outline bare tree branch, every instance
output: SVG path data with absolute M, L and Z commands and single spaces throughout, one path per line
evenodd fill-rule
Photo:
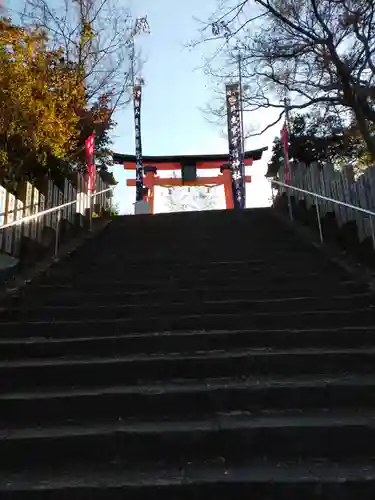
M 260 131 L 249 135 L 248 137 L 254 137 L 259 136 L 263 134 L 268 130 L 274 126 L 278 123 L 279 123 L 285 113 L 285 109 L 283 109 L 280 114 L 279 114 L 277 119 L 270 123 L 266 126 Z
M 244 97 L 245 109 L 251 110 L 283 107 L 282 100 L 287 95 L 291 101 L 291 109 L 320 109 L 323 117 L 328 110 L 339 106 L 343 113 L 353 116 L 370 153 L 375 157 L 375 143 L 370 130 L 375 122 L 375 3 L 367 0 L 249 0 L 229 0 L 221 4 L 222 8 L 200 32 L 205 35 L 211 25 L 213 36 L 207 36 L 195 44 L 223 38 L 228 42 L 220 48 L 221 52 L 215 51 L 215 62 L 220 60 L 219 55 L 225 56 L 225 68 L 216 64 L 209 58 L 206 71 L 214 80 L 223 84 L 238 77 L 235 62 L 238 56 L 232 51 L 235 46 L 242 53 L 243 81 L 248 90 Z
M 127 103 L 129 99 L 124 99 L 124 94 L 129 94 L 131 79 L 129 78 L 133 64 L 136 72 L 142 64 L 138 53 L 134 52 L 134 38 L 144 30 L 145 25 L 142 20 L 134 20 L 128 10 L 121 7 L 118 0 L 60 0 L 56 5 L 50 0 L 24 0 L 25 7 L 22 13 L 22 18 L 25 24 L 30 24 L 41 28 L 51 35 L 53 45 L 65 48 L 63 58 L 82 72 L 80 77 L 84 82 L 89 100 L 96 99 L 101 95 L 111 96 L 113 111 L 117 107 Z

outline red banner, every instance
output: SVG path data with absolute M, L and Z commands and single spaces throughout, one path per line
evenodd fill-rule
M 283 145 L 284 161 L 284 180 L 285 184 L 291 184 L 291 176 L 289 158 L 289 152 L 288 133 L 287 128 L 285 123 L 281 131 L 281 136 Z
M 94 151 L 95 147 L 94 142 L 94 132 L 87 138 L 85 143 L 86 149 L 86 161 L 88 169 L 88 189 L 90 192 L 94 192 L 96 185 L 96 169 L 94 157 Z

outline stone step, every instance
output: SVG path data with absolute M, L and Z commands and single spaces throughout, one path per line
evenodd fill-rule
M 157 281 L 150 283 L 130 282 L 118 279 L 111 282 L 104 282 L 97 286 L 83 280 L 78 283 L 67 282 L 63 283 L 44 280 L 37 284 L 37 290 L 34 283 L 21 288 L 21 295 L 35 298 L 63 294 L 81 296 L 105 295 L 109 297 L 123 294 L 124 297 L 131 295 L 155 295 L 160 296 L 164 293 L 193 293 L 194 295 L 204 293 L 219 293 L 221 299 L 223 295 L 229 297 L 234 290 L 244 296 L 263 294 L 266 298 L 269 292 L 270 297 L 307 296 L 312 294 L 325 296 L 325 294 L 332 295 L 338 295 L 348 293 L 362 293 L 368 290 L 365 286 L 348 278 L 341 280 L 330 280 L 327 284 L 321 279 L 305 281 L 287 281 L 283 277 L 264 283 L 258 280 L 228 281 L 210 284 L 202 282 L 197 285 L 188 283 L 179 283 L 172 280 L 165 282 Z
M 109 319 L 102 319 L 94 317 L 87 317 L 79 319 L 37 319 L 28 321 L 27 328 L 22 320 L 0 322 L 1 332 L 1 337 L 50 337 L 73 336 L 81 335 L 83 330 L 89 331 L 91 336 L 101 335 L 103 331 L 110 329 L 113 336 L 130 332 L 137 332 L 141 333 L 159 331 L 212 330 L 219 329 L 244 330 L 274 329 L 287 330 L 308 328 L 332 327 L 336 328 L 345 327 L 357 327 L 372 326 L 374 322 L 374 313 L 372 307 L 358 307 L 347 310 L 295 311 L 284 312 L 249 312 L 245 310 L 241 315 L 235 313 L 201 314 L 197 311 L 195 314 L 174 316 L 161 314 L 153 316 L 147 314 L 147 309 L 138 309 L 136 314 L 125 318 L 121 310 L 117 309 L 116 316 Z
M 355 327 L 285 330 L 241 330 L 235 331 L 227 330 L 205 331 L 157 332 L 142 334 L 137 333 L 133 334 L 113 335 L 110 330 L 103 332 L 95 337 L 86 336 L 91 332 L 83 333 L 73 336 L 51 337 L 47 338 L 35 337 L 17 338 L 0 336 L 0 360 L 19 360 L 21 353 L 23 358 L 60 358 L 64 356 L 76 357 L 109 356 L 124 354 L 148 354 L 181 352 L 190 353 L 214 350 L 248 349 L 252 348 L 272 352 L 282 349 L 295 348 L 338 348 L 373 347 L 375 343 L 375 326 L 360 328 Z
M 29 389 L 19 390 L 11 387 L 10 392 L 0 393 L 0 429 L 25 426 L 60 425 L 72 423 L 81 424 L 88 421 L 99 423 L 122 420 L 178 420 L 185 421 L 210 417 L 217 414 L 247 414 L 251 416 L 269 416 L 281 412 L 296 416 L 304 412 L 324 413 L 329 410 L 347 412 L 357 410 L 374 412 L 375 406 L 375 375 L 353 374 L 315 373 L 317 374 L 285 376 L 284 374 L 248 376 L 233 378 L 208 378 L 201 380 L 187 379 L 153 380 L 148 384 L 139 380 L 132 386 L 128 380 L 125 385 L 121 385 L 121 379 L 117 380 L 110 386 L 97 374 L 95 380 L 85 386 L 80 386 L 80 379 L 70 386 L 66 382 L 60 389 L 47 384 L 39 387 L 30 385 Z
M 154 380 L 166 380 L 182 378 L 198 379 L 210 377 L 239 377 L 282 374 L 287 375 L 333 373 L 372 374 L 375 361 L 375 347 L 367 347 L 352 349 L 335 348 L 327 349 L 309 348 L 267 351 L 254 349 L 225 351 L 205 351 L 197 353 L 168 353 L 149 355 L 118 355 L 111 357 L 76 358 L 72 357 L 39 359 L 20 359 L 16 361 L 0 362 L 0 391 L 21 390 L 37 387 L 55 388 L 96 386 L 100 380 L 100 385 L 135 383 L 140 380 L 150 382 Z
M 198 254 L 202 251 L 220 255 L 224 255 L 223 250 L 230 253 L 233 258 L 238 252 L 244 256 L 246 251 L 255 256 L 256 251 L 263 248 L 269 256 L 279 253 L 286 255 L 289 251 L 296 255 L 298 251 L 301 256 L 318 253 L 313 246 L 296 235 L 280 230 L 270 229 L 270 234 L 258 234 L 238 235 L 231 231 L 222 228 L 213 233 L 207 230 L 193 235 L 186 235 L 182 234 L 156 231 L 155 233 L 139 231 L 132 234 L 116 232 L 85 242 L 86 248 L 97 248 L 103 251 L 107 250 L 109 255 L 121 255 L 121 245 L 128 250 L 123 258 L 128 258 L 139 250 L 140 254 L 137 258 L 150 254 L 150 243 L 152 250 L 152 256 L 157 255 L 162 256 L 161 249 L 166 253 L 164 258 L 168 255 L 178 257 L 179 253 L 184 256 Z M 236 239 L 241 241 L 241 247 L 236 247 L 233 243 Z M 84 246 L 74 253 L 84 253 Z M 257 254 L 258 258 L 263 254 Z
M 195 268 L 199 266 L 203 266 L 217 268 L 223 266 L 277 266 L 284 266 L 291 263 L 289 252 L 281 252 L 276 250 L 255 256 L 240 258 L 234 256 L 229 258 L 216 257 L 215 255 L 210 259 L 202 262 L 191 258 L 191 254 L 183 255 L 177 254 L 167 257 L 160 254 L 156 258 L 153 251 L 152 260 L 150 257 L 139 258 L 137 253 L 131 256 L 124 254 L 118 249 L 107 249 L 106 256 L 106 262 L 114 265 L 118 264 L 125 265 L 127 269 L 132 268 L 153 268 L 156 263 L 164 267 L 178 268 L 183 267 Z M 100 255 L 92 252 L 88 255 L 80 246 L 76 251 L 72 252 L 67 259 L 59 262 L 58 267 L 67 267 L 72 263 L 80 263 L 89 266 L 96 264 L 100 264 Z M 313 264 L 321 266 L 327 265 L 327 260 L 313 248 L 310 252 L 295 252 L 292 246 L 291 253 L 298 264 Z
M 272 300 L 254 300 L 221 298 L 221 300 L 203 300 L 193 296 L 187 301 L 178 301 L 172 298 L 163 302 L 139 301 L 131 303 L 122 302 L 101 304 L 96 303 L 86 304 L 78 302 L 74 305 L 44 306 L 37 308 L 32 304 L 21 305 L 10 308 L 5 307 L 0 309 L 0 321 L 12 321 L 16 320 L 33 321 L 40 319 L 53 321 L 68 318 L 72 320 L 90 318 L 104 319 L 125 318 L 147 315 L 155 316 L 160 315 L 168 315 L 169 318 L 198 313 L 202 315 L 217 314 L 242 314 L 245 310 L 247 314 L 252 313 L 282 313 L 300 311 L 320 311 L 343 310 L 347 312 L 358 308 L 369 307 L 374 304 L 374 298 L 372 294 L 360 294 L 340 297 L 324 298 L 317 297 Z
M 349 413 L 327 411 L 324 415 L 305 412 L 295 416 L 278 414 L 254 417 L 245 414 L 239 415 L 221 414 L 213 418 L 185 421 L 115 421 L 98 424 L 88 421 L 80 425 L 72 424 L 7 429 L 0 432 L 0 469 L 7 470 L 17 467 L 25 467 L 35 463 L 48 466 L 67 463 L 74 465 L 95 463 L 104 464 L 119 460 L 138 462 L 163 460 L 171 465 L 182 461 L 193 462 L 198 459 L 211 461 L 220 456 L 229 461 L 241 461 L 266 458 L 276 460 L 306 459 L 316 456 L 338 460 L 359 456 L 369 459 L 373 458 L 373 444 L 375 440 L 375 411 L 362 413 L 354 411 Z
M 296 263 L 291 263 L 287 265 L 263 266 L 252 267 L 250 266 L 218 266 L 212 267 L 199 265 L 195 268 L 190 267 L 170 268 L 156 265 L 151 268 L 124 268 L 124 277 L 130 281 L 144 281 L 160 279 L 161 281 L 167 277 L 173 277 L 173 279 L 197 279 L 198 281 L 204 279 L 219 281 L 225 279 L 236 279 L 240 280 L 247 279 L 262 279 L 263 276 L 268 277 L 293 276 L 307 278 L 319 274 L 326 273 L 328 277 L 336 278 L 341 277 L 347 278 L 347 272 L 342 270 L 333 268 L 332 265 L 321 266 L 303 263 L 300 265 Z M 46 277 L 55 279 L 59 281 L 67 278 L 77 280 L 94 277 L 101 281 L 108 280 L 112 280 L 118 277 L 117 266 L 109 266 L 104 268 L 98 264 L 91 267 L 85 266 L 82 262 L 78 266 L 70 265 L 66 267 L 57 268 L 49 272 Z
M 302 260 L 309 260 L 318 258 L 319 254 L 316 248 L 310 246 L 290 243 L 282 245 L 275 241 L 262 245 L 251 242 L 247 245 L 236 249 L 230 241 L 225 244 L 209 242 L 205 245 L 197 246 L 192 242 L 154 247 L 150 250 L 148 240 L 141 244 L 130 246 L 129 241 L 120 242 L 116 241 L 107 241 L 101 245 L 91 243 L 92 246 L 83 247 L 72 253 L 70 258 L 76 261 L 80 260 L 84 261 L 87 253 L 92 254 L 88 256 L 89 262 L 98 262 L 100 254 L 108 256 L 109 262 L 115 265 L 121 262 L 128 263 L 132 262 L 139 263 L 151 260 L 163 264 L 168 260 L 172 262 L 200 262 L 208 264 L 212 261 L 243 260 L 270 259 L 271 263 L 278 259 L 285 262 L 288 258 Z M 322 264 L 325 259 L 321 254 Z
M 95 242 L 89 238 L 84 244 L 88 246 L 95 244 L 102 249 L 109 242 L 108 250 L 112 247 L 114 253 L 121 251 L 118 244 L 125 245 L 132 251 L 136 248 L 145 251 L 151 249 L 157 253 L 160 248 L 169 249 L 179 247 L 182 254 L 187 249 L 187 245 L 191 245 L 192 250 L 211 246 L 213 252 L 223 247 L 234 250 L 236 246 L 230 243 L 234 241 L 241 241 L 242 245 L 237 245 L 238 251 L 244 247 L 252 249 L 257 245 L 267 246 L 269 252 L 272 248 L 276 250 L 293 246 L 310 250 L 316 247 L 308 239 L 304 238 L 293 229 L 282 223 L 277 225 L 273 220 L 271 223 L 267 223 L 255 225 L 248 225 L 244 224 L 236 226 L 231 222 L 213 227 L 209 225 L 203 226 L 192 226 L 188 232 L 182 227 L 178 228 L 174 225 L 167 227 L 148 227 L 138 226 L 126 228 L 110 225 L 103 231 L 95 237 Z
M 94 273 L 87 274 L 67 273 L 61 273 L 58 277 L 53 275 L 46 276 L 43 280 L 43 283 L 53 285 L 58 282 L 61 285 L 68 284 L 75 287 L 94 287 L 99 290 L 104 286 L 120 285 L 129 290 L 141 290 L 150 287 L 169 286 L 198 289 L 204 287 L 229 286 L 235 287 L 247 284 L 249 287 L 249 282 L 257 281 L 257 286 L 270 287 L 275 283 L 284 284 L 285 288 L 289 288 L 289 283 L 294 282 L 297 284 L 304 282 L 312 282 L 315 286 L 318 282 L 323 289 L 325 280 L 330 280 L 337 283 L 342 282 L 347 282 L 348 276 L 347 272 L 329 274 L 328 272 L 324 280 L 320 271 L 291 272 L 287 274 L 281 270 L 271 274 L 265 273 L 215 273 L 204 276 L 195 275 L 192 273 L 188 273 L 184 276 L 179 276 L 172 273 L 159 276 L 145 276 L 141 278 L 129 275 L 123 270 L 122 272 Z
M 149 248 L 149 241 L 145 241 L 144 247 L 139 243 L 131 245 L 128 238 L 122 245 L 118 244 L 117 237 L 111 241 L 107 240 L 100 243 L 96 240 L 76 249 L 69 257 L 74 261 L 80 260 L 85 261 L 85 256 L 89 262 L 100 262 L 99 255 L 105 253 L 106 257 L 110 263 L 142 263 L 153 261 L 157 262 L 161 265 L 165 263 L 190 262 L 199 262 L 200 257 L 206 265 L 213 261 L 244 260 L 252 261 L 261 259 L 273 262 L 278 259 L 283 263 L 290 258 L 301 260 L 315 260 L 320 259 L 323 263 L 326 259 L 318 249 L 310 245 L 290 242 L 276 245 L 274 240 L 269 245 L 251 242 L 247 245 L 237 248 L 230 242 L 220 242 L 216 244 L 209 241 L 203 245 L 197 245 L 189 240 L 184 246 L 169 243 L 165 245 L 154 245 L 151 252 Z
M 287 273 L 294 271 L 318 271 L 341 272 L 340 268 L 329 262 L 325 262 L 317 259 L 299 259 L 292 262 L 289 258 L 284 262 L 277 259 L 274 261 L 270 260 L 258 261 L 251 259 L 252 260 L 226 261 L 206 262 L 189 260 L 187 263 L 181 262 L 158 262 L 150 261 L 147 263 L 125 264 L 126 273 L 142 275 L 162 275 L 166 273 L 184 274 L 190 272 L 197 274 L 230 273 L 246 272 L 259 273 L 265 272 L 270 273 L 283 271 Z M 115 259 L 112 263 L 107 261 L 107 265 L 104 269 L 99 260 L 85 261 L 81 258 L 68 260 L 59 266 L 55 266 L 54 270 L 48 274 L 57 276 L 65 271 L 70 271 L 74 270 L 83 274 L 88 273 L 106 271 L 111 267 L 117 267 Z
M 287 288 L 283 285 L 266 288 L 254 285 L 250 289 L 246 284 L 242 287 L 221 287 L 196 289 L 170 289 L 146 288 L 142 290 L 135 291 L 119 286 L 115 287 L 108 293 L 95 289 L 77 290 L 70 286 L 62 287 L 44 286 L 38 288 L 37 293 L 34 287 L 25 287 L 16 295 L 10 295 L 5 304 L 7 307 L 16 308 L 24 304 L 35 307 L 42 306 L 75 306 L 79 304 L 83 307 L 90 305 L 100 306 L 128 304 L 162 304 L 176 302 L 192 302 L 225 301 L 234 302 L 248 301 L 254 303 L 268 304 L 272 310 L 285 304 L 285 306 L 295 306 L 302 303 L 311 304 L 323 302 L 327 305 L 341 299 L 346 300 L 351 296 L 355 300 L 362 296 L 365 301 L 371 299 L 372 295 L 365 286 L 349 282 L 344 285 L 335 283 L 322 289 L 319 283 L 315 288 L 307 285 L 299 284 Z
M 189 500 L 201 498 L 208 500 L 242 500 L 247 497 L 256 500 L 275 499 L 302 500 L 328 500 L 345 498 L 347 500 L 372 500 L 375 487 L 375 467 L 372 461 L 354 457 L 350 460 L 325 460 L 318 457 L 307 460 L 273 461 L 262 460 L 245 462 L 240 464 L 226 463 L 225 457 L 218 457 L 213 462 L 205 462 L 199 459 L 191 463 L 187 461 L 172 465 L 161 462 L 155 463 L 146 463 L 142 466 L 119 461 L 102 466 L 92 467 L 67 465 L 60 467 L 41 468 L 36 465 L 0 476 L 0 497 L 5 500 L 85 500 L 89 498 L 95 500 L 121 500 L 128 498 L 134 500 L 153 500 L 158 497 L 167 500 Z

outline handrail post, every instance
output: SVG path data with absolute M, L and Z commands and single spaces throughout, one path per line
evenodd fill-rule
M 315 201 L 316 212 L 318 221 L 318 226 L 321 243 L 324 241 L 322 226 L 320 216 L 320 211 L 319 207 L 318 200 L 324 200 L 335 204 L 339 206 L 347 207 L 349 209 L 354 210 L 363 214 L 366 214 L 370 224 L 372 243 L 375 252 L 375 234 L 373 218 L 375 216 L 375 212 L 364 208 L 347 203 L 316 193 L 294 186 L 288 185 L 283 182 L 273 180 L 272 182 L 279 186 L 283 187 L 285 189 L 292 189 L 297 192 L 303 193 L 307 196 L 311 196 Z M 293 216 L 291 204 L 291 198 L 292 197 L 288 196 L 288 204 L 290 217 L 293 221 Z
M 92 207 L 93 209 L 92 203 L 93 199 L 92 192 L 90 195 L 89 212 L 89 230 L 91 233 L 92 229 Z
M 60 227 L 61 215 L 61 209 L 57 211 L 57 219 L 56 228 L 55 239 L 54 258 L 56 259 L 58 257 L 59 247 Z
M 370 227 L 371 231 L 372 242 L 374 251 L 375 251 L 375 237 L 373 221 L 372 216 L 369 216 Z
M 291 196 L 289 188 L 286 189 L 288 189 L 287 193 L 288 201 L 288 207 L 290 220 L 293 222 L 294 219 L 293 214 L 291 200 Z
M 320 239 L 321 243 L 325 242 L 324 241 L 323 233 L 322 228 L 320 216 L 320 212 L 318 204 L 318 199 L 319 198 L 315 197 L 315 203 L 317 219 L 318 226 Z
M 275 205 L 275 197 L 274 192 L 273 183 L 271 180 L 271 192 L 272 206 L 274 209 Z

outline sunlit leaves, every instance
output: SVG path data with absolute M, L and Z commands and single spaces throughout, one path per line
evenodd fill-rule
M 7 19 L 1 19 L 0 24 L 0 173 L 2 182 L 8 183 L 12 189 L 25 174 L 32 176 L 44 171 L 58 170 L 60 164 L 68 165 L 84 164 L 84 140 L 94 130 L 98 136 L 98 151 L 101 145 L 108 151 L 109 140 L 106 132 L 112 127 L 111 112 L 108 95 L 99 96 L 98 101 L 89 105 L 80 69 L 74 62 L 64 60 L 62 49 L 50 50 L 45 32 L 37 29 L 28 29 L 15 26 Z

